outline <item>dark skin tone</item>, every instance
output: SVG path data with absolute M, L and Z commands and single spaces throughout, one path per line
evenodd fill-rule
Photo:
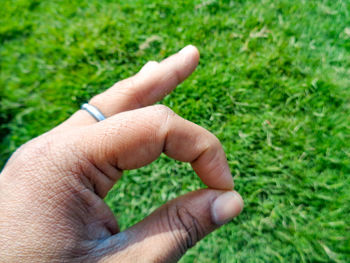
M 175 262 L 192 246 L 200 239 L 238 215 L 243 207 L 243 201 L 239 194 L 233 190 L 233 182 L 224 152 L 219 141 L 214 135 L 197 125 L 183 119 L 163 105 L 150 106 L 164 97 L 191 74 L 198 64 L 199 54 L 195 47 L 189 46 L 183 50 L 159 63 L 150 61 L 135 76 L 119 82 L 103 93 L 91 99 L 90 104 L 96 106 L 106 115 L 107 119 L 98 123 L 85 111 L 79 110 L 69 119 L 57 127 L 20 147 L 9 160 L 0 175 L 0 262 Z M 103 199 L 111 188 L 121 177 L 123 170 L 136 169 L 155 161 L 162 152 L 174 159 L 185 162 L 190 162 L 194 170 L 208 188 L 192 192 L 177 198 L 164 205 L 140 222 L 120 233 L 117 221 Z

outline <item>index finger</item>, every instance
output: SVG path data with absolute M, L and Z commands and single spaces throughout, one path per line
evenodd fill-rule
M 221 189 L 233 189 L 233 179 L 226 158 L 224 151 L 218 139 L 212 134 L 203 128 L 178 116 L 168 108 L 162 105 L 156 105 L 132 111 L 125 112 L 114 116 L 104 121 L 83 129 L 79 129 L 78 141 L 75 145 L 83 152 L 85 159 L 89 160 L 104 174 L 99 177 L 90 178 L 95 186 L 100 196 L 104 196 L 118 179 L 122 170 L 126 170 L 135 169 L 146 165 L 157 159 L 162 152 L 170 157 L 183 162 L 189 162 L 197 174 L 206 185 L 212 188 Z M 114 167 L 115 173 L 109 168 Z

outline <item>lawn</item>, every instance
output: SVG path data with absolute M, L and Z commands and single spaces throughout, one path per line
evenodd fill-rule
M 90 97 L 138 71 L 149 60 L 160 60 L 188 44 L 195 44 L 201 52 L 200 64 L 194 74 L 161 102 L 183 117 L 203 126 L 215 134 L 224 146 L 235 181 L 236 187 L 245 200 L 245 209 L 239 217 L 201 241 L 183 257 L 182 262 L 349 262 L 350 258 L 350 0 L 266 0 L 150 1 L 124 1 L 98 0 L 74 1 L 4 0 L 0 4 L 0 168 L 17 146 L 50 129 L 65 119 Z M 153 164 L 141 169 L 127 172 L 105 199 L 118 218 L 123 229 L 140 220 L 161 204 L 177 196 L 203 186 L 188 164 L 177 162 L 163 156 Z

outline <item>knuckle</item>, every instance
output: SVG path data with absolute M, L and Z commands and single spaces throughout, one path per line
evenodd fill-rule
M 175 79 L 176 84 L 180 84 L 181 83 L 183 79 L 180 69 L 176 68 L 175 68 L 173 72 L 172 70 L 172 78 Z
M 39 139 L 40 137 L 27 142 L 20 147 L 19 147 L 14 154 L 13 157 L 15 157 L 19 160 L 24 160 L 22 161 L 29 162 L 36 161 L 42 159 L 42 156 L 47 156 L 51 150 L 52 146 L 50 142 L 46 139 Z
M 36 170 L 47 167 L 43 164 L 47 163 L 47 160 L 51 160 L 52 158 L 55 146 L 54 145 L 54 140 L 45 134 L 44 134 L 24 144 L 16 150 L 16 151 L 5 166 L 11 170 L 15 169 L 16 174 L 20 174 L 20 170 L 24 174 L 28 173 L 27 172 Z
M 51 138 L 45 137 L 47 138 L 41 138 L 33 141 L 28 144 L 22 154 L 23 158 L 27 163 L 30 166 L 34 167 L 37 165 L 42 166 L 51 165 L 51 167 L 55 167 L 57 164 L 53 161 L 56 153 L 57 152 L 54 140 Z
M 152 109 L 152 112 L 155 113 L 160 121 L 162 129 L 166 135 L 168 132 L 171 121 L 176 115 L 170 108 L 164 105 L 160 104 L 156 105 L 154 105 Z
M 196 216 L 191 213 L 186 207 L 182 206 L 173 206 L 175 207 L 168 208 L 167 219 L 177 247 L 180 253 L 185 253 L 187 249 L 193 247 L 204 235 L 204 230 Z
M 100 107 L 106 104 L 106 100 L 108 99 L 115 98 L 113 99 L 119 98 L 126 104 L 135 108 L 140 108 L 144 107 L 144 99 L 145 95 L 143 90 L 138 87 L 141 87 L 141 83 L 135 75 L 126 79 L 117 82 L 109 89 L 104 92 L 97 95 L 92 98 L 89 103 L 95 106 Z
M 152 70 L 159 65 L 159 63 L 155 61 L 148 61 L 142 68 L 140 71 L 140 73 L 146 73 L 144 72 L 149 73 L 150 71 L 151 70 Z
M 217 149 L 221 149 L 222 146 L 220 141 L 215 135 L 211 133 L 212 137 L 211 135 L 212 139 L 211 137 L 211 145 L 214 149 L 219 150 Z
M 31 141 L 26 145 L 25 145 L 27 153 L 31 155 L 32 157 L 37 158 L 44 156 L 50 155 L 53 151 L 54 145 L 54 140 L 48 136 L 41 136 Z
M 127 84 L 126 86 L 130 87 L 125 89 L 127 95 L 136 106 L 137 107 L 142 108 L 145 106 L 144 103 L 144 99 L 145 95 L 143 91 L 137 88 L 141 85 L 138 84 L 137 78 L 133 77 L 132 77 L 126 80 Z
M 159 63 L 157 61 L 151 60 L 152 61 L 148 61 L 145 65 L 146 66 L 157 66 Z
M 24 145 L 20 152 L 21 157 L 29 164 L 44 164 L 51 165 L 51 167 L 56 167 L 60 166 L 60 163 L 64 161 L 64 157 L 67 153 L 70 149 L 69 145 L 72 141 L 66 137 L 68 137 L 66 133 L 60 134 L 61 135 L 48 133 L 40 136 L 30 141 Z M 58 159 L 60 162 L 57 162 Z
M 205 148 L 214 152 L 219 151 L 222 147 L 220 140 L 212 133 L 206 130 L 207 135 L 205 141 Z
M 164 105 L 160 104 L 152 106 L 154 111 L 167 118 L 170 116 L 175 114 L 170 108 Z

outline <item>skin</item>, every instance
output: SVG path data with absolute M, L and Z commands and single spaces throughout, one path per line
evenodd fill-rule
M 189 45 L 185 49 L 159 63 L 150 61 L 135 76 L 117 83 L 109 89 L 91 99 L 90 103 L 100 109 L 108 119 L 98 123 L 86 111 L 80 110 L 59 126 L 21 146 L 9 160 L 0 175 L 0 262 L 175 262 L 199 240 L 240 213 L 243 206 L 243 201 L 237 192 L 233 191 L 233 182 L 224 152 L 219 141 L 214 135 L 197 125 L 181 118 L 165 106 L 160 105 L 150 106 L 168 94 L 192 73 L 198 64 L 199 56 L 198 49 Z M 179 161 L 190 162 L 195 172 L 209 188 L 192 192 L 177 198 L 164 205 L 140 222 L 120 233 L 117 221 L 103 199 L 111 188 L 120 178 L 124 170 L 135 169 L 155 161 L 162 152 Z

